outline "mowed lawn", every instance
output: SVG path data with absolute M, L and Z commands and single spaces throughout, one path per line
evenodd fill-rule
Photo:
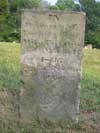
M 0 89 L 19 89 L 20 87 L 20 79 L 19 81 L 20 77 L 20 45 L 16 43 L 17 44 L 9 43 L 0 43 Z
M 94 49 L 86 49 L 84 50 L 83 67 L 83 77 L 81 83 L 81 88 L 80 95 L 81 99 L 80 108 L 80 118 L 78 123 L 74 125 L 72 124 L 65 127 L 64 128 L 62 124 L 62 130 L 66 130 L 66 128 L 70 129 L 74 131 L 86 131 L 84 132 L 92 131 L 97 132 L 99 133 L 100 129 L 100 50 Z M 0 43 L 0 90 L 9 89 L 20 89 L 20 44 L 16 43 Z M 22 133 L 26 133 L 27 127 L 29 125 L 22 127 Z M 30 128 L 31 124 L 28 128 L 32 131 L 31 132 L 34 130 L 34 126 L 31 127 Z M 15 130 L 11 124 L 10 125 L 11 131 Z M 1 128 L 0 131 L 1 133 Z M 33 124 L 34 125 L 34 121 Z M 48 126 L 50 126 L 49 124 Z M 48 128 L 49 130 L 49 127 Z
M 83 78 L 81 84 L 81 103 L 80 107 L 81 111 L 91 111 L 89 112 L 93 111 L 100 112 L 100 50 L 95 49 L 91 50 L 87 49 L 85 51 L 84 49 L 83 67 Z M 16 43 L 0 43 L 0 89 L 19 89 L 20 87 L 20 44 Z
M 81 84 L 81 109 L 84 110 L 91 111 L 95 111 L 100 112 L 100 50 L 98 49 L 85 49 L 84 51 L 83 66 L 83 76 Z

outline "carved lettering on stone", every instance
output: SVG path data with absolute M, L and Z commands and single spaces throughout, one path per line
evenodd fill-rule
M 85 17 L 84 13 L 67 12 L 55 11 L 41 11 L 25 10 L 22 14 L 22 40 L 21 63 L 21 67 L 23 86 L 23 90 L 21 94 L 21 114 L 22 120 L 27 121 L 31 121 L 36 118 L 36 116 L 40 119 L 47 119 L 53 122 L 61 120 L 62 121 L 66 121 L 70 118 L 77 121 L 79 110 L 79 92 L 81 76 L 81 69 L 82 51 L 84 43 L 84 37 Z

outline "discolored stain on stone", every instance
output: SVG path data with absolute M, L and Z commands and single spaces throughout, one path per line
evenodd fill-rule
M 42 11 L 24 10 L 22 14 L 22 38 L 21 65 L 23 88 L 21 92 L 21 102 L 20 106 L 21 120 L 25 122 L 31 122 L 38 117 L 41 120 L 46 119 L 51 122 L 66 121 L 70 119 L 76 121 L 78 120 L 79 106 L 79 100 L 80 102 L 79 94 L 81 75 L 81 71 L 82 51 L 84 43 L 85 16 L 84 13 L 67 12 L 53 11 Z

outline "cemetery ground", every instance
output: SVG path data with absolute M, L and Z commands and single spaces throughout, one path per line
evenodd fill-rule
M 67 128 L 75 131 L 76 130 L 90 131 L 99 132 L 100 128 L 100 50 L 96 49 L 85 49 L 84 51 L 83 66 L 83 75 L 81 83 L 81 98 L 80 111 L 80 115 L 79 122 L 76 124 L 69 124 L 65 127 L 64 128 L 62 124 L 61 126 L 62 130 L 63 129 Z M 0 43 L 0 89 L 1 91 L 5 89 L 19 89 L 20 87 L 20 44 L 16 43 Z M 45 125 L 49 128 L 51 126 L 47 125 Z M 32 128 L 31 130 L 33 130 Z M 65 131 L 64 133 L 66 133 Z M 24 129 L 23 130 L 24 132 Z

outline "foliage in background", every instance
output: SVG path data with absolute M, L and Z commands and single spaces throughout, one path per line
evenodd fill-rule
M 56 4 L 57 7 L 58 5 L 59 10 L 61 10 L 74 11 L 79 10 L 79 5 L 75 4 L 74 0 L 58 0 Z
M 100 48 L 100 2 L 96 2 L 95 0 L 80 0 L 80 2 L 82 6 L 82 11 L 86 12 L 87 17 L 86 18 L 86 31 L 85 40 L 87 44 L 91 44 L 94 46 L 92 47 Z
M 4 31 L 4 27 L 5 19 L 7 15 L 7 0 L 0 0 L 0 40 L 3 40 Z
M 4 4 L 7 3 L 6 6 L 7 4 L 7 15 L 6 17 L 3 13 L 3 17 L 5 18 L 5 22 L 2 23 L 4 24 L 3 31 L 5 32 L 1 33 L 0 37 L 2 37 L 2 39 L 0 39 L 0 41 L 5 41 L 10 42 L 14 41 L 19 42 L 20 40 L 20 29 L 21 25 L 20 27 L 21 23 L 21 9 L 27 8 L 31 9 L 32 8 L 37 8 L 41 6 L 41 0 L 7 0 L 9 1 L 5 0 L 0 0 L 0 8 L 2 7 L 1 4 L 4 3 Z M 5 9 L 4 7 L 3 5 L 3 9 Z
M 21 13 L 21 9 L 28 8 L 30 9 L 35 8 L 44 8 L 52 10 L 59 10 L 74 11 L 78 11 L 82 10 L 82 11 L 86 12 L 87 17 L 86 18 L 86 26 L 85 43 L 87 44 L 91 44 L 96 48 L 100 48 L 100 1 L 92 0 L 58 0 L 56 4 L 52 6 L 45 0 L 0 0 L 0 37 L 0 41 L 6 41 L 10 42 L 14 41 L 19 42 L 20 40 L 20 33 Z
M 59 7 L 55 9 L 57 9 L 71 11 L 81 11 L 79 10 L 86 12 L 86 29 L 85 40 L 85 44 L 91 44 L 94 46 L 92 47 L 99 48 L 100 48 L 100 2 L 99 2 L 95 0 L 58 0 L 56 4 L 57 7 Z
M 0 23 L 5 20 L 6 14 L 7 16 L 7 1 L 5 0 L 0 0 Z

